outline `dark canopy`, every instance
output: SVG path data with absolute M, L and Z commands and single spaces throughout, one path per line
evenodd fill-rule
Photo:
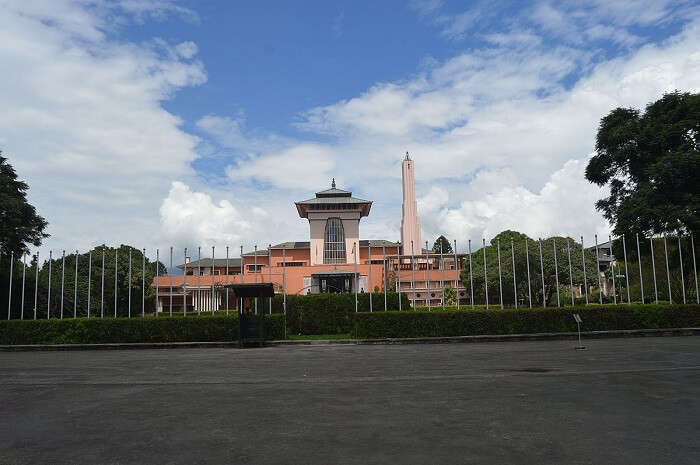
M 232 289 L 236 296 L 237 297 L 274 297 L 274 288 L 272 283 L 251 283 L 249 284 L 231 284 L 224 287 Z

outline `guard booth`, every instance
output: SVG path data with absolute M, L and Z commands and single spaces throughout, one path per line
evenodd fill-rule
M 274 288 L 272 283 L 252 283 L 250 284 L 234 284 L 226 286 L 233 291 L 238 303 L 239 313 L 239 343 L 240 347 L 258 346 L 260 347 L 264 346 L 265 340 L 265 324 L 263 298 L 274 297 Z

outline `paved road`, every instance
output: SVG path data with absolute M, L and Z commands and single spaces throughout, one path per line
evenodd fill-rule
M 202 349 L 0 353 L 0 463 L 153 464 L 257 463 L 270 464 L 336 464 L 398 463 L 405 464 L 572 463 L 697 464 L 700 459 L 700 337 L 589 340 L 589 351 L 575 351 L 570 341 L 427 345 L 278 347 L 262 349 Z

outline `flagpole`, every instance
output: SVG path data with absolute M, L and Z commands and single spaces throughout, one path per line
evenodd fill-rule
M 38 295 L 38 289 L 39 267 L 39 252 L 38 249 L 36 254 L 35 273 L 35 281 L 34 304 L 34 312 L 33 319 L 36 320 L 37 318 Z
M 14 259 L 14 251 L 11 251 L 10 263 L 9 284 L 8 295 L 8 299 L 7 316 L 8 322 L 11 318 L 11 310 L 12 288 L 13 267 Z
M 269 278 L 271 285 L 272 283 L 272 273 L 271 252 L 271 244 L 268 244 L 268 258 Z M 269 304 L 269 314 L 273 314 L 272 313 L 271 297 L 268 298 Z
M 186 317 L 187 307 L 187 257 L 187 247 L 184 248 L 183 273 L 183 317 Z
M 283 245 L 282 251 L 283 257 L 283 263 L 282 267 L 283 281 L 282 285 L 283 287 L 283 302 L 284 324 L 284 337 L 286 340 L 287 334 L 287 325 L 286 316 L 287 316 L 286 299 L 286 246 Z
M 145 317 L 145 256 L 146 250 L 144 247 L 142 250 L 142 318 Z
M 372 272 L 372 268 L 371 247 L 370 240 L 368 240 L 368 268 L 369 266 L 368 275 L 369 306 L 370 312 L 373 312 L 373 289 Z
M 398 306 L 400 313 L 402 310 L 401 285 L 401 242 L 399 242 L 397 249 L 397 257 L 398 261 L 397 270 L 397 281 L 396 285 L 398 300 Z
M 500 304 L 502 310 L 504 308 L 503 299 L 502 278 L 501 265 L 500 244 L 500 239 L 498 239 L 497 242 L 497 248 L 498 264 L 499 280 L 499 284 Z
M 597 276 L 599 288 L 599 302 L 602 306 L 602 298 L 603 292 L 601 284 L 600 267 L 599 254 L 599 250 L 597 238 L 597 234 L 594 235 L 595 243 L 596 260 L 597 264 Z
M 411 277 L 412 281 L 411 282 L 411 292 L 412 290 L 411 305 L 412 307 L 415 311 L 415 271 L 414 248 L 414 243 L 415 242 L 411 241 L 411 268 L 412 272 Z
M 384 292 L 384 307 L 385 313 L 387 310 L 387 271 L 386 250 L 384 242 L 382 246 L 383 260 L 383 276 L 384 286 L 383 284 Z
M 528 239 L 526 236 L 525 241 L 526 262 L 527 272 L 528 286 L 528 290 L 529 308 L 532 308 L 531 282 L 530 274 L 529 261 L 529 252 Z
M 426 298 L 428 305 L 428 311 L 431 311 L 431 303 L 430 288 L 429 269 L 428 241 L 425 242 L 426 250 Z
M 441 269 L 441 278 L 442 300 L 442 308 L 444 311 L 445 305 L 445 296 L 444 292 L 445 288 L 444 271 L 444 262 L 443 253 L 442 240 L 440 243 L 440 258 L 439 265 Z
M 583 236 L 581 236 L 581 240 L 582 260 L 583 271 L 584 281 L 584 288 L 585 304 L 588 305 L 588 290 L 586 273 L 585 260 L 585 254 L 584 241 Z
M 172 272 L 173 264 L 173 246 L 170 246 L 169 267 L 168 271 L 169 279 L 169 309 L 170 317 L 174 316 L 173 315 L 172 299 L 173 295 L 173 276 Z
M 52 268 L 52 250 L 50 250 L 49 253 L 49 259 L 48 282 L 47 305 L 47 320 L 50 319 L 51 294 L 51 278 L 52 272 L 51 274 Z
M 62 261 L 61 284 L 61 289 L 60 312 L 60 319 L 63 319 L 64 313 L 64 295 L 65 261 L 65 250 L 63 250 L 62 253 Z
M 75 266 L 74 287 L 74 318 L 78 317 L 77 316 L 77 286 L 78 266 L 78 262 L 79 258 L 78 254 L 79 252 L 80 251 L 76 250 L 76 261 Z
M 487 270 L 486 262 L 485 239 L 486 238 L 482 238 L 482 245 L 483 259 L 484 277 L 485 283 L 484 281 L 485 289 L 485 297 L 486 309 L 487 311 L 489 306 L 488 293 Z
M 229 290 L 228 286 L 230 282 L 229 273 L 229 246 L 226 246 L 226 289 L 225 293 L 226 305 L 226 314 L 228 317 L 229 313 Z
M 357 266 L 357 244 L 356 241 L 353 245 L 354 267 L 354 277 L 355 275 L 354 283 L 355 305 L 355 311 L 357 314 L 358 310 L 358 300 L 357 289 L 358 285 Z
M 558 275 L 558 262 L 557 258 L 556 239 L 553 237 L 554 260 L 555 264 L 555 278 L 556 282 L 557 300 L 557 307 L 561 307 L 560 298 L 559 280 Z
M 698 291 L 698 278 L 696 264 L 696 257 L 695 253 L 693 233 L 691 232 L 690 238 L 691 242 L 691 246 L 693 261 L 694 278 L 695 282 L 696 296 L 696 303 L 700 305 L 700 294 Z
M 156 293 L 155 310 L 154 312 L 156 319 L 158 315 L 158 310 L 160 302 L 159 299 L 159 280 L 158 278 L 160 277 L 159 272 L 159 249 L 156 249 L 156 260 L 155 264 L 156 272 Z
M 215 313 L 215 310 L 217 306 L 217 300 L 215 297 L 215 268 L 214 264 L 215 262 L 215 246 L 212 246 L 212 255 L 211 278 L 211 305 L 212 317 Z
M 609 235 L 610 253 L 611 263 L 610 261 L 610 266 L 612 278 L 613 292 L 613 297 L 614 303 L 616 306 L 617 302 L 616 295 L 615 270 L 615 267 L 614 267 L 612 258 L 614 257 L 613 250 L 613 244 L 612 240 L 611 235 Z
M 655 296 L 655 303 L 658 304 L 658 291 L 656 275 L 655 268 L 655 261 L 654 254 L 653 241 L 653 237 L 654 236 L 650 237 L 650 244 L 652 267 L 653 277 Z
M 686 304 L 685 286 L 684 281 L 683 260 L 682 257 L 682 249 L 681 236 L 679 231 L 678 234 L 678 241 L 679 257 L 679 261 L 681 276 L 682 292 L 683 304 Z
M 470 288 L 470 296 L 471 306 L 473 310 L 475 305 L 474 302 L 473 278 L 472 269 L 472 260 L 471 243 L 471 239 L 468 240 L 469 263 Z
M 118 317 L 117 316 L 117 301 L 118 291 L 117 287 L 118 281 L 117 275 L 118 277 L 118 253 L 119 247 L 115 248 L 115 259 L 114 292 L 114 318 Z
M 90 250 L 89 253 L 89 259 L 88 278 L 88 282 L 87 303 L 87 318 L 90 318 L 90 310 L 91 286 L 91 265 L 92 263 L 91 258 L 91 254 L 92 250 Z
M 575 306 L 574 297 L 573 283 L 572 268 L 571 258 L 570 247 L 570 241 L 568 235 L 567 238 L 567 252 L 569 269 L 570 283 L 570 293 L 571 297 L 572 307 Z
M 103 244 L 102 253 L 102 262 L 101 283 L 101 318 L 104 318 L 104 288 L 105 266 L 105 248 Z
M 130 246 L 128 256 L 129 260 L 128 267 L 128 318 L 132 317 L 131 316 L 131 310 L 132 284 L 131 279 L 132 281 L 132 251 Z M 171 300 L 172 298 L 172 290 L 171 292 Z
M 197 273 L 197 315 L 201 315 L 201 246 L 198 246 L 198 250 Z
M 668 294 L 669 299 L 669 303 L 672 304 L 671 285 L 670 279 L 669 264 L 667 246 L 666 232 L 663 235 L 664 242 L 665 262 L 667 274 Z
M 546 308 L 547 304 L 546 302 L 545 283 L 543 267 L 542 245 L 542 243 L 541 238 L 538 238 L 539 250 L 541 269 L 542 291 L 543 289 L 543 308 Z
M 632 304 L 631 303 L 630 293 L 629 282 L 629 276 L 627 264 L 626 247 L 625 235 L 623 234 L 622 236 L 623 252 L 625 267 L 626 288 L 628 305 Z M 640 260 L 641 262 L 641 258 L 640 256 Z
M 460 303 L 459 284 L 460 273 L 458 260 L 457 253 L 457 248 L 456 239 L 454 239 L 454 258 L 456 275 L 455 280 L 456 300 L 457 310 L 459 310 Z
M 518 307 L 517 296 L 516 269 L 514 257 L 514 246 L 513 239 L 511 239 L 511 247 L 512 265 L 513 275 L 514 295 L 514 299 L 515 309 L 519 308 Z
M 26 253 L 24 253 L 23 256 L 23 261 L 22 282 L 21 307 L 20 318 L 22 321 L 24 318 L 24 310 L 25 290 L 26 268 Z
M 639 235 L 640 234 L 636 233 L 636 243 L 638 255 L 638 259 L 640 276 L 640 287 L 641 299 L 641 303 L 644 304 L 644 289 L 643 285 L 642 264 L 642 259 L 640 250 Z

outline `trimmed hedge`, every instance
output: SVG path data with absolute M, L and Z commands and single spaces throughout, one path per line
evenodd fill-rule
M 331 294 L 291 295 L 287 296 L 287 320 L 288 334 L 327 334 L 348 333 L 352 330 L 355 313 L 355 298 L 353 293 L 348 294 Z M 384 293 L 373 293 L 373 309 L 377 312 L 384 313 Z M 388 292 L 387 297 L 387 310 L 392 311 L 398 310 L 398 293 Z M 358 294 L 358 311 L 369 311 L 369 293 Z M 279 313 L 283 312 L 282 297 L 278 295 L 273 298 L 273 313 Z M 402 292 L 402 308 L 406 310 L 410 309 L 410 302 L 406 294 Z
M 356 315 L 353 336 L 359 338 L 401 338 L 535 333 L 566 332 L 576 331 L 577 327 L 572 315 L 577 312 L 583 320 L 581 330 L 588 331 L 630 329 L 647 329 L 681 327 L 700 327 L 700 305 L 608 305 L 598 306 L 504 310 L 497 309 L 485 311 L 477 310 L 428 312 L 424 311 L 360 313 Z
M 173 342 L 215 342 L 234 341 L 238 339 L 238 318 L 236 312 L 228 316 L 203 316 L 143 318 L 90 318 L 39 320 L 20 320 L 0 321 L 0 344 L 5 345 L 32 344 L 71 344 L 116 343 Z M 284 322 L 281 315 L 266 316 L 266 333 L 269 339 L 280 339 L 284 337 Z

